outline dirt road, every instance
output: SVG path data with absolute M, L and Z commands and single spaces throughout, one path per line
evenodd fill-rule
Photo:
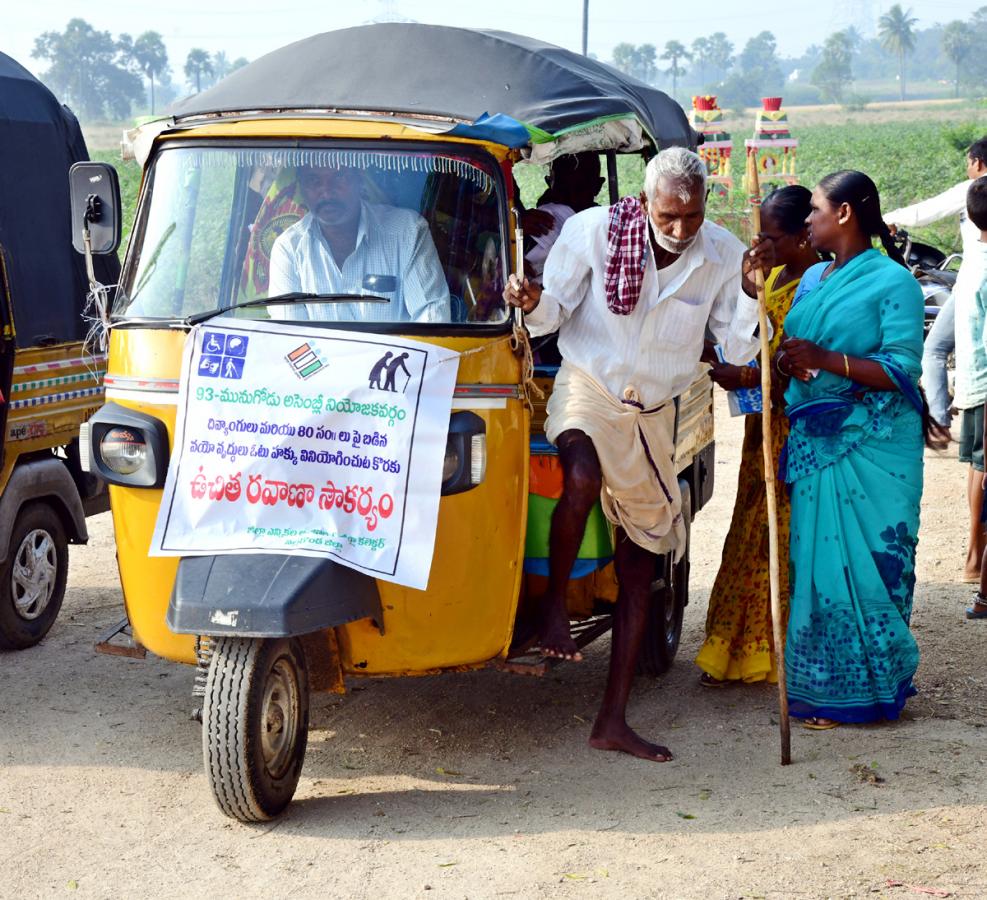
M 134 662 L 92 653 L 94 638 L 122 614 L 109 517 L 94 520 L 90 546 L 74 549 L 66 607 L 48 639 L 32 651 L 0 656 L 0 897 L 62 896 L 403 897 L 767 897 L 920 896 L 916 887 L 955 897 L 987 897 L 985 764 L 987 760 L 987 624 L 962 620 L 969 587 L 955 583 L 965 535 L 964 472 L 952 454 L 928 457 L 914 628 L 924 653 L 915 698 L 898 724 L 814 733 L 794 729 L 794 765 L 779 767 L 775 693 L 763 685 L 704 691 L 692 662 L 733 501 L 741 425 L 719 405 L 717 494 L 694 527 L 693 595 L 678 663 L 660 682 L 639 681 L 630 708 L 635 725 L 672 746 L 677 760 L 662 766 L 589 750 L 585 743 L 602 688 L 609 644 L 592 646 L 585 662 L 561 667 L 543 681 L 488 671 L 423 679 L 364 681 L 343 698 L 316 696 L 306 766 L 295 802 L 280 821 L 251 828 L 223 818 L 213 806 L 201 768 L 199 725 L 190 721 L 192 670 L 157 660 Z

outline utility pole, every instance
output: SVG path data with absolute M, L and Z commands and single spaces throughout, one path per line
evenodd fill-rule
M 582 54 L 587 57 L 588 54 L 588 22 L 589 0 L 583 0 L 582 40 Z

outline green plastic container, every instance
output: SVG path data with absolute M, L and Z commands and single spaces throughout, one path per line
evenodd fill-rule
M 547 559 L 549 555 L 549 533 L 552 514 L 559 501 L 533 494 L 529 494 L 525 555 L 529 559 Z M 595 560 L 613 557 L 614 547 L 612 528 L 597 500 L 590 513 L 584 536 L 576 558 L 584 560 Z

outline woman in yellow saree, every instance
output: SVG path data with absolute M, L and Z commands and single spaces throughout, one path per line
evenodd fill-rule
M 701 684 L 712 688 L 733 681 L 778 681 L 772 648 L 768 559 L 768 530 L 763 465 L 761 416 L 755 414 L 747 416 L 734 514 L 724 546 L 722 561 L 709 601 L 705 640 L 695 660 L 702 671 Z M 773 327 L 772 354 L 776 352 L 785 319 L 803 273 L 820 259 L 809 243 L 805 223 L 810 211 L 811 191 L 798 185 L 775 190 L 763 202 L 761 240 L 772 242 L 776 266 L 765 278 L 767 313 Z M 713 380 L 727 390 L 760 385 L 759 368 L 716 364 L 711 373 Z M 771 437 L 772 457 L 777 460 L 789 432 L 782 405 L 776 403 Z M 787 548 L 789 539 L 789 505 L 787 492 L 780 490 L 778 498 L 779 546 Z M 780 590 L 787 617 L 787 566 L 782 566 Z

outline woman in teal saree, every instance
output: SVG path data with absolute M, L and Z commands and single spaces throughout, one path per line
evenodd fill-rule
M 902 262 L 881 215 L 877 189 L 866 174 L 840 171 L 823 179 L 813 193 L 809 227 L 811 246 L 836 258 L 808 269 L 785 322 L 785 338 L 775 359 L 777 371 L 790 379 L 785 396 L 791 430 L 781 467 L 792 500 L 790 556 L 791 609 L 786 642 L 786 679 L 790 713 L 812 728 L 831 728 L 839 724 L 897 718 L 913 688 L 920 653 L 909 628 L 915 577 L 915 557 L 923 479 L 923 401 L 918 388 L 923 340 L 923 297 L 916 282 Z M 882 238 L 888 257 L 872 248 L 872 235 Z

